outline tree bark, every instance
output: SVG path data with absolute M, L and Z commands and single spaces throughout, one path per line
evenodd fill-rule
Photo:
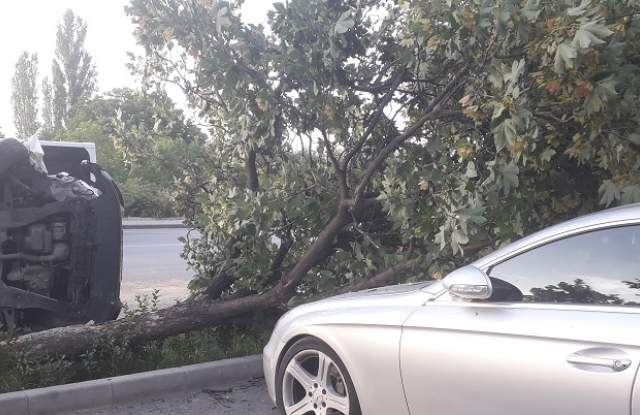
M 25 351 L 30 359 L 39 360 L 56 356 L 64 356 L 68 358 L 75 358 L 98 346 L 114 339 L 121 339 L 129 345 L 136 345 L 151 341 L 206 328 L 230 321 L 235 318 L 256 314 L 278 308 L 282 305 L 279 293 L 275 289 L 264 294 L 258 294 L 229 300 L 217 301 L 201 298 L 156 311 L 97 325 L 76 325 L 42 331 L 20 336 L 10 342 L 0 342 L 0 355 L 17 350 Z
M 78 357 L 97 346 L 119 338 L 128 345 L 136 345 L 218 325 L 238 318 L 262 314 L 268 311 L 285 308 L 285 303 L 294 295 L 288 284 L 281 284 L 264 293 L 226 300 L 212 300 L 201 297 L 164 309 L 97 325 L 76 325 L 42 331 L 20 336 L 10 342 L 0 342 L 0 355 L 6 355 L 17 350 L 26 351 L 29 358 L 35 360 L 41 360 L 51 357 L 62 356 L 73 359 Z M 421 259 L 417 258 L 395 266 L 371 278 L 344 289 L 339 292 L 350 292 L 384 285 L 397 280 L 404 274 L 413 270 L 419 265 Z
M 249 188 L 254 192 L 258 192 L 260 189 L 259 178 L 257 170 L 256 161 L 256 152 L 254 149 L 250 149 L 247 154 L 246 167 L 249 180 Z
M 344 293 L 359 291 L 367 289 L 380 287 L 400 281 L 403 276 L 413 273 L 418 268 L 422 261 L 422 258 L 415 258 L 401 263 L 394 266 L 367 279 L 358 282 L 353 285 L 344 288 L 338 291 L 339 294 Z

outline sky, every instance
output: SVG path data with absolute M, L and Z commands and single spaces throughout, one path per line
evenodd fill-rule
M 11 82 L 18 57 L 25 50 L 39 55 L 39 77 L 50 76 L 52 59 L 54 54 L 56 28 L 66 9 L 71 9 L 86 21 L 88 30 L 85 46 L 92 56 L 97 69 L 97 82 L 99 91 L 106 91 L 118 87 L 136 87 L 136 81 L 125 66 L 128 61 L 127 52 L 142 53 L 132 34 L 134 26 L 124 12 L 124 8 L 130 0 L 12 0 L 3 2 L 0 18 L 0 57 L 0 129 L 8 136 L 13 136 L 15 132 L 11 104 Z M 266 15 L 274 0 L 246 0 L 242 14 L 245 21 L 253 23 L 261 23 L 266 21 Z M 40 90 L 40 79 L 38 85 Z M 179 97 L 174 98 L 179 101 Z

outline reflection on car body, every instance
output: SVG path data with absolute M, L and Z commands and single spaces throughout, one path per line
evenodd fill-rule
M 89 154 L 82 148 L 45 147 L 44 162 L 50 172 L 46 175 L 32 160 L 32 155 L 22 143 L 12 139 L 0 140 L 0 323 L 6 329 L 12 330 L 21 326 L 37 329 L 90 321 L 100 322 L 117 318 L 121 307 L 119 297 L 121 276 L 122 238 L 122 202 L 118 189 L 109 176 L 90 160 Z
M 640 205 L 631 205 L 597 213 L 560 224 L 527 237 L 455 271 L 439 282 L 383 288 L 340 296 L 293 309 L 280 320 L 264 352 L 264 366 L 269 392 L 284 414 L 374 415 L 431 413 L 453 415 L 531 415 L 548 414 L 617 415 L 640 414 L 640 384 L 636 380 L 640 359 L 640 249 Z

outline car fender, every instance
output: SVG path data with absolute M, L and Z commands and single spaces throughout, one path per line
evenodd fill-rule
M 278 368 L 279 361 L 290 345 L 302 337 L 309 336 L 319 338 L 330 346 L 342 360 L 354 383 L 363 414 L 373 415 L 408 414 L 399 367 L 399 347 L 402 324 L 409 315 L 432 296 L 426 292 L 418 290 L 401 295 L 383 295 L 374 299 L 342 297 L 302 306 L 293 310 L 281 319 L 266 350 L 265 369 L 270 396 L 275 399 L 275 388 L 274 383 Z M 372 300 L 376 302 L 372 308 Z M 379 398 L 384 393 L 384 399 Z

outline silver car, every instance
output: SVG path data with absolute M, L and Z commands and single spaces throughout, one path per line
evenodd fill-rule
M 594 214 L 557 225 L 522 239 L 448 275 L 442 281 L 376 289 L 340 296 L 295 308 L 280 320 L 264 352 L 264 367 L 269 393 L 284 414 L 371 415 L 415 415 L 424 414 L 461 415 L 561 415 L 640 415 L 640 381 L 636 381 L 640 354 L 640 205 L 631 205 Z

